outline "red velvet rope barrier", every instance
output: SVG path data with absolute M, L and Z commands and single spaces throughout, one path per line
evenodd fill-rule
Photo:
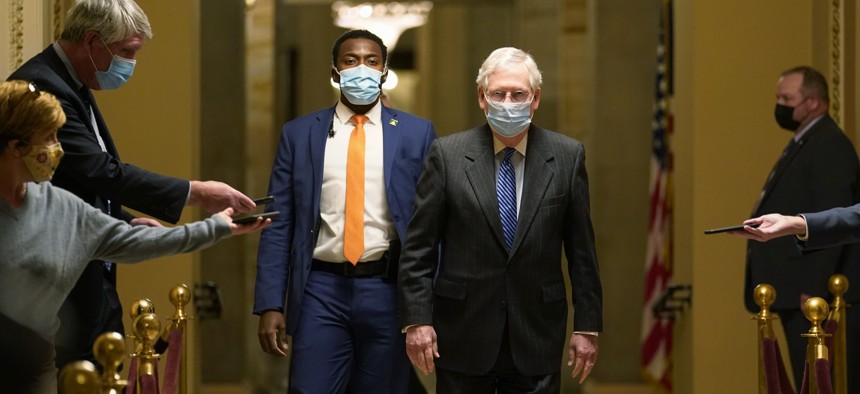
M 128 384 L 125 390 L 125 394 L 136 394 L 137 378 L 137 363 L 138 359 L 136 357 L 131 360 L 128 378 Z
M 778 344 L 774 338 L 762 338 L 762 348 L 765 371 L 765 377 L 767 394 L 795 394 L 791 386 L 781 355 Z
M 817 392 L 820 394 L 832 394 L 833 390 L 830 375 L 830 364 L 828 359 L 816 359 L 814 365 L 816 376 Z M 803 382 L 800 393 L 803 394 L 809 394 L 809 384 L 808 380 L 809 370 L 808 362 L 804 368 Z
M 179 373 L 180 369 L 183 344 L 183 337 L 181 329 L 174 329 L 170 334 L 168 341 L 167 358 L 165 366 L 165 373 L 163 387 L 163 394 L 176 394 L 178 388 L 180 375 Z
M 814 367 L 815 367 L 818 392 L 820 394 L 832 394 L 833 390 L 830 375 L 830 365 L 829 360 L 825 359 L 816 359 Z
M 141 394 L 159 394 L 158 391 L 157 378 L 153 375 L 140 375 Z

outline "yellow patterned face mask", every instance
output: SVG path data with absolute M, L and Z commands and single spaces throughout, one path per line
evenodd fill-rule
M 31 150 L 23 159 L 35 182 L 39 182 L 50 181 L 64 153 L 60 143 L 58 142 L 50 145 L 33 145 Z

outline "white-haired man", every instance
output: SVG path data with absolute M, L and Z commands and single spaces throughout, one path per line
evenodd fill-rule
M 400 320 L 407 334 L 407 352 L 413 364 L 426 373 L 437 370 L 437 391 L 447 393 L 560 392 L 560 364 L 566 337 L 567 307 L 564 275 L 561 264 L 561 249 L 565 249 L 575 310 L 574 327 L 568 350 L 568 364 L 581 381 L 590 373 L 598 356 L 597 333 L 602 330 L 602 294 L 590 215 L 588 186 L 583 145 L 578 141 L 533 125 L 530 121 L 538 107 L 541 93 L 541 74 L 532 56 L 516 48 L 499 48 L 484 61 L 477 78 L 477 104 L 485 112 L 488 123 L 438 140 L 433 143 L 416 191 L 415 209 L 402 250 L 399 274 Z
M 251 199 L 224 183 L 211 181 L 189 181 L 157 174 L 121 161 L 105 122 L 89 89 L 116 89 L 126 83 L 132 74 L 138 52 L 152 35 L 148 18 L 133 0 L 80 0 L 70 10 L 60 39 L 29 60 L 8 78 L 30 81 L 41 89 L 55 95 L 62 105 L 67 121 L 57 132 L 65 154 L 51 183 L 73 193 L 95 207 L 115 217 L 140 225 L 159 226 L 158 222 L 149 218 L 136 218 L 122 208 L 128 207 L 171 223 L 177 222 L 185 205 L 197 206 L 214 213 L 228 207 L 240 212 L 247 212 L 256 206 Z M 121 307 L 116 290 L 115 264 L 95 260 L 85 270 L 61 310 L 62 326 L 57 339 L 57 367 L 78 359 L 92 359 L 92 344 L 100 333 L 112 331 L 123 333 Z

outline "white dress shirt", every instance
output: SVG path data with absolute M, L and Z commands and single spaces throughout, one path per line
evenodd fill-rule
M 317 244 L 314 250 L 313 258 L 329 262 L 346 262 L 343 251 L 346 180 L 346 169 L 349 141 L 354 125 L 350 120 L 354 112 L 339 101 L 336 107 L 332 125 L 333 134 L 326 142 L 320 203 L 321 222 Z M 359 261 L 378 261 L 388 249 L 390 241 L 398 238 L 389 210 L 384 180 L 383 141 L 381 111 L 381 104 L 379 102 L 365 114 L 369 119 L 364 125 L 366 138 L 365 169 L 364 237 L 365 249 Z

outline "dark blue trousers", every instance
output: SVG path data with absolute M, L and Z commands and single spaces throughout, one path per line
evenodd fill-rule
M 407 392 L 409 372 L 411 366 L 405 351 L 405 335 L 401 333 L 396 312 L 396 279 L 368 278 L 350 278 L 326 272 L 311 271 L 308 278 L 298 327 L 292 338 L 292 356 L 290 376 L 290 393 L 317 393 L 321 394 L 344 393 L 387 393 L 398 394 Z

